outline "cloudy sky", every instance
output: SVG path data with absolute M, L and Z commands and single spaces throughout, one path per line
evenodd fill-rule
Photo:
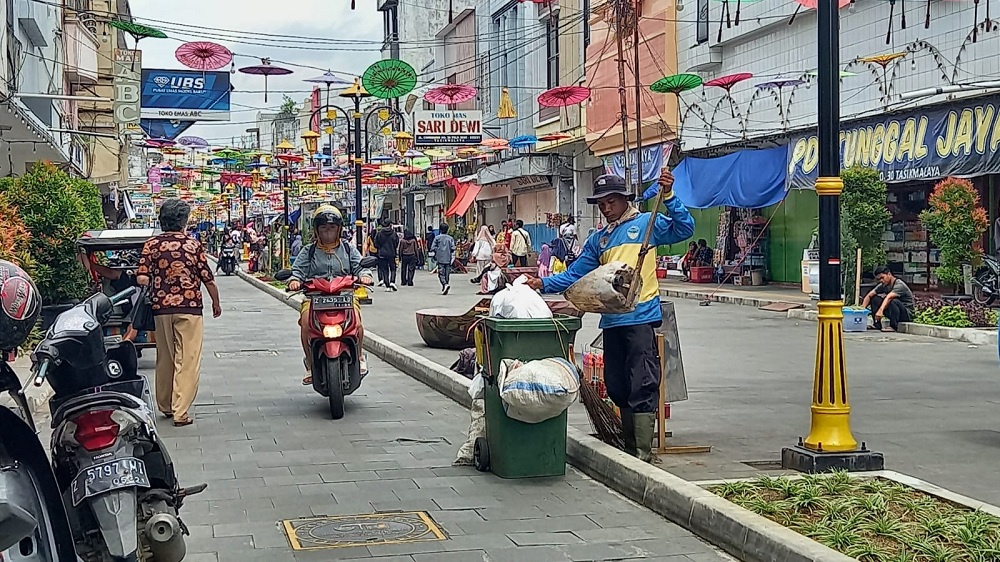
M 237 73 L 231 77 L 236 91 L 232 97 L 232 118 L 230 123 L 197 123 L 183 134 L 203 136 L 213 144 L 228 144 L 231 137 L 239 138 L 252 125 L 258 111 L 266 109 L 273 110 L 281 105 L 283 90 L 299 102 L 306 97 L 312 85 L 301 81 L 319 75 L 328 69 L 346 76 L 360 75 L 370 63 L 380 58 L 379 49 L 382 39 L 382 18 L 373 0 L 358 0 L 358 10 L 350 11 L 350 0 L 131 0 L 132 12 L 137 22 L 162 29 L 171 38 L 164 40 L 145 39 L 139 45 L 143 53 L 143 68 L 185 69 L 175 58 L 174 50 L 185 41 L 206 40 L 223 44 L 236 54 L 236 68 L 260 64 L 261 57 L 271 57 L 272 63 L 294 70 L 292 75 L 268 78 L 268 103 L 264 102 L 262 77 Z M 271 140 L 262 138 L 265 145 Z

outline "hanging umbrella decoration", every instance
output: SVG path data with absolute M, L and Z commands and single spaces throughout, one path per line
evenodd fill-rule
M 695 74 L 685 73 L 681 73 L 663 77 L 652 84 L 649 88 L 652 91 L 658 93 L 668 93 L 678 95 L 683 92 L 699 87 L 703 83 L 701 77 Z
M 591 91 L 589 88 L 581 86 L 559 86 L 545 91 L 540 94 L 537 99 L 539 105 L 546 107 L 564 107 L 581 103 L 590 97 Z
M 462 103 L 475 98 L 477 91 L 475 87 L 463 84 L 448 84 L 428 90 L 424 95 L 424 99 L 429 102 L 434 104 L 451 105 Z
M 537 138 L 532 135 L 521 135 L 510 139 L 509 146 L 518 150 L 528 148 L 537 144 Z
M 177 142 L 181 145 L 186 146 L 193 148 L 206 148 L 209 146 L 207 141 L 201 137 L 193 136 L 187 136 L 179 138 Z
M 800 79 L 780 79 L 756 84 L 756 87 L 761 90 L 767 89 L 770 90 L 776 89 L 778 94 L 778 104 L 779 114 L 781 118 L 783 128 L 787 128 L 787 123 L 783 101 L 783 89 L 798 86 L 806 83 Z
M 731 89 L 737 84 L 753 77 L 753 73 L 743 72 L 741 73 L 736 73 L 716 78 L 703 83 L 703 86 L 717 87 L 725 90 L 727 96 L 732 100 L 731 93 Z M 732 117 L 736 118 L 735 109 L 731 103 L 731 111 Z
M 262 58 L 260 65 L 244 67 L 239 69 L 240 73 L 251 75 L 259 75 L 264 76 L 264 102 L 267 103 L 268 99 L 268 77 L 273 75 L 277 76 L 293 74 L 290 69 L 272 65 L 270 58 Z
M 978 37 L 978 17 L 980 0 L 973 0 L 974 6 L 974 25 L 972 31 L 972 42 L 976 44 Z M 993 28 L 993 24 L 990 15 L 990 0 L 985 0 L 985 19 L 983 23 L 985 32 L 990 32 Z M 930 0 L 928 0 L 927 9 L 925 20 L 925 28 L 929 27 L 930 13 Z
M 204 41 L 186 42 L 179 46 L 175 52 L 175 57 L 182 65 L 195 70 L 208 71 L 220 69 L 233 62 L 233 54 L 227 47 L 212 42 Z
M 132 22 L 114 19 L 110 21 L 109 25 L 126 33 L 133 37 L 136 49 L 138 48 L 138 44 L 141 39 L 148 38 L 164 39 L 168 38 L 164 32 L 156 28 Z M 135 61 L 133 59 L 131 68 L 134 70 Z
M 907 52 L 897 52 L 893 53 L 883 54 L 859 58 L 857 61 L 871 65 L 878 65 L 881 69 L 882 75 L 882 79 L 880 84 L 880 88 L 883 92 L 882 100 L 884 103 L 888 102 L 889 96 L 888 97 L 887 67 L 895 61 L 907 56 Z
M 517 117 L 516 109 L 512 101 L 508 88 L 505 87 L 501 89 L 500 101 L 497 115 L 498 119 L 511 119 Z
M 347 86 L 351 85 L 351 82 L 335 75 L 332 71 L 328 70 L 322 75 L 304 80 L 304 82 L 315 84 L 322 84 L 326 86 L 326 105 L 330 107 L 331 88 L 334 86 Z M 329 123 L 330 131 L 332 131 L 333 123 Z
M 802 8 L 812 9 L 816 9 L 818 5 L 818 0 L 793 0 L 798 5 L 795 11 L 788 21 L 788 25 L 792 24 Z M 852 3 L 852 0 L 838 0 L 838 9 L 842 9 Z M 896 0 L 890 0 L 891 5 L 894 6 Z M 890 12 L 890 30 L 891 28 L 891 24 L 892 12 Z M 905 30 L 905 14 L 904 19 L 903 27 Z
M 730 9 L 730 0 L 717 0 L 722 4 L 720 16 L 720 20 L 719 41 L 721 41 L 722 27 L 723 18 L 725 18 L 726 29 L 740 25 L 741 19 L 741 6 L 743 2 L 749 4 L 757 2 L 761 0 L 736 0 L 736 7 L 735 18 L 733 18 Z
M 402 60 L 394 59 L 384 59 L 375 62 L 366 69 L 362 76 L 362 85 L 372 96 L 382 99 L 392 99 L 401 97 L 412 91 L 416 87 L 417 79 L 416 73 L 412 66 Z
M 538 141 L 551 142 L 555 142 L 568 139 L 573 138 L 571 135 L 564 133 L 558 132 L 556 133 L 551 133 L 543 135 L 538 137 Z

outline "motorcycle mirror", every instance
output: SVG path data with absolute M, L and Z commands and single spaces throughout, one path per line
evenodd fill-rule
M 360 267 L 364 269 L 368 269 L 376 266 L 378 262 L 378 258 L 371 256 L 366 256 L 361 259 L 360 263 Z
M 282 269 L 275 274 L 274 278 L 278 281 L 284 282 L 291 278 L 293 272 L 289 269 Z

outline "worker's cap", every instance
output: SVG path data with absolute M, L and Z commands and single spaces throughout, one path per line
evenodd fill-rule
M 623 177 L 612 174 L 606 174 L 598 177 L 594 182 L 593 193 L 586 201 L 590 204 L 596 204 L 599 200 L 612 195 L 620 195 L 624 196 L 630 201 L 634 198 L 634 194 L 629 190 Z

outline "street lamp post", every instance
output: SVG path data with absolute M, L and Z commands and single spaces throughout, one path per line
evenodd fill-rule
M 809 435 L 796 446 L 784 448 L 782 454 L 782 467 L 811 473 L 824 472 L 839 469 L 854 471 L 883 470 L 883 454 L 868 450 L 864 442 L 859 447 L 850 429 L 850 413 L 843 336 L 843 309 L 840 248 L 840 197 L 843 187 L 840 171 L 840 103 L 839 20 L 837 0 L 819 0 L 817 24 L 818 32 L 818 111 L 819 175 L 815 187 L 818 197 L 820 297 L 818 304 L 818 329 L 810 428 Z
M 363 247 L 364 220 L 362 216 L 362 164 L 361 141 L 361 100 L 371 96 L 356 77 L 352 85 L 339 94 L 339 97 L 352 99 L 355 105 L 353 114 L 354 126 L 354 142 L 355 200 L 355 210 L 356 244 L 359 249 Z

